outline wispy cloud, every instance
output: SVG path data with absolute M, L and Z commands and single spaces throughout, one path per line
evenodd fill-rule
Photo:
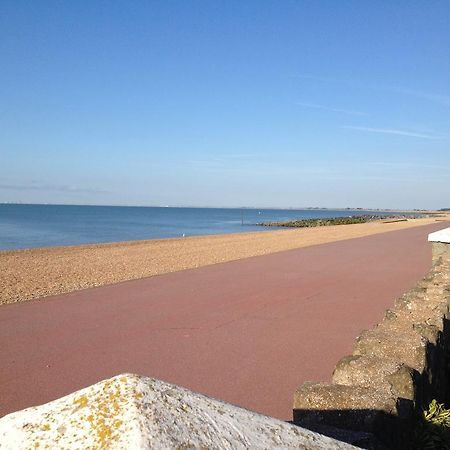
M 0 189 L 14 190 L 21 191 L 53 191 L 58 192 L 81 193 L 107 193 L 110 192 L 102 189 L 90 188 L 81 188 L 76 186 L 70 185 L 57 185 L 49 184 L 33 181 L 26 183 L 0 183 Z
M 441 104 L 445 106 L 450 106 L 450 96 L 446 95 L 425 92 L 412 89 L 401 88 L 395 87 L 386 87 L 381 89 L 388 90 L 388 91 L 402 94 L 422 99 Z
M 358 116 L 367 116 L 368 114 L 360 111 L 337 108 L 319 104 L 304 102 L 296 102 L 295 104 L 303 107 L 317 109 L 346 114 Z
M 399 129 L 381 128 L 377 128 L 358 126 L 342 126 L 342 128 L 360 131 L 366 132 L 386 134 L 395 135 L 425 139 L 431 140 L 435 140 L 442 139 L 442 136 L 432 134 L 428 134 L 412 131 L 403 130 Z
M 450 106 L 450 95 L 446 94 L 431 92 L 426 92 L 416 89 L 396 86 L 382 85 L 367 83 L 349 78 L 344 79 L 318 76 L 303 74 L 292 75 L 293 78 L 315 81 L 320 83 L 345 85 L 351 88 L 365 89 L 382 91 L 405 95 L 425 100 L 446 106 Z
M 429 164 L 425 162 L 421 161 L 410 162 L 408 161 L 395 162 L 383 161 L 369 161 L 364 163 L 365 165 L 378 166 L 382 167 L 405 168 L 412 168 L 429 169 L 434 171 L 438 171 L 445 172 L 446 175 L 450 176 L 450 166 L 446 166 L 438 164 Z

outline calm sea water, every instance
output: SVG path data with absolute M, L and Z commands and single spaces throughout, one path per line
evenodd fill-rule
M 133 240 L 164 238 L 187 236 L 257 231 L 274 229 L 257 226 L 257 222 L 286 220 L 302 218 L 339 217 L 352 215 L 371 214 L 371 212 L 356 210 L 302 210 L 254 209 L 133 207 L 96 206 L 42 205 L 30 205 L 0 204 L 0 250 L 13 249 Z M 383 213 L 388 215 L 393 213 Z

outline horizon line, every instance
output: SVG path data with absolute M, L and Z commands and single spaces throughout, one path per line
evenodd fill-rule
M 385 208 L 363 207 L 334 207 L 312 206 L 290 206 L 286 207 L 266 206 L 214 206 L 182 205 L 143 205 L 121 204 L 90 204 L 68 203 L 36 203 L 9 201 L 2 201 L 0 205 L 13 205 L 36 206 L 76 206 L 99 207 L 118 207 L 141 208 L 168 208 L 191 209 L 231 209 L 280 210 L 351 210 L 374 211 L 390 211 L 394 212 L 405 211 L 410 211 L 414 212 L 419 211 L 439 211 L 438 209 L 428 208 Z

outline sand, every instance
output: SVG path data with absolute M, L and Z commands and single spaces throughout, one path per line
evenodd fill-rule
M 446 218 L 435 218 L 413 219 L 404 222 L 388 223 L 379 222 L 301 229 L 292 229 L 221 235 L 89 245 L 58 247 L 0 252 L 0 304 L 16 303 L 108 284 L 147 277 L 229 261 L 304 247 L 430 224 Z

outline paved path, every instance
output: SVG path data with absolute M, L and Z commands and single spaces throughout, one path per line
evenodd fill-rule
M 292 397 L 295 388 L 306 380 L 328 380 L 338 359 L 351 351 L 354 339 L 361 330 L 373 326 L 398 295 L 412 287 L 431 267 L 431 251 L 426 239 L 428 233 L 449 226 L 442 223 L 288 251 L 76 292 L 43 300 L 0 307 L 0 415 L 57 398 L 70 392 L 122 372 L 131 372 L 156 377 L 282 419 L 291 419 Z

